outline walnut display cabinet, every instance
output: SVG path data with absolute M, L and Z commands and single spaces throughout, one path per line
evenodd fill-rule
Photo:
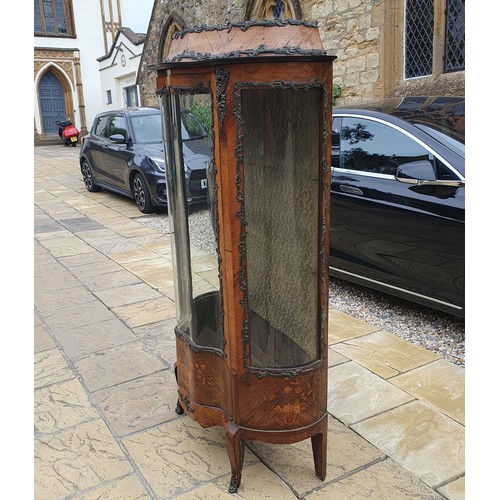
M 226 446 L 232 473 L 229 492 L 236 492 L 241 482 L 245 441 L 289 444 L 311 438 L 315 473 L 323 481 L 326 473 L 327 425 L 327 380 L 328 272 L 331 130 L 332 61 L 336 58 L 325 53 L 315 23 L 292 20 L 255 20 L 218 26 L 196 26 L 175 34 L 167 59 L 153 68 L 157 73 L 157 88 L 163 114 L 167 171 L 168 212 L 171 236 L 177 320 L 175 329 L 177 358 L 178 413 L 186 413 L 203 427 L 224 426 Z M 191 148 L 207 165 L 196 174 L 183 160 L 183 148 Z M 190 178 L 189 192 L 207 190 L 208 205 L 193 205 L 186 195 L 186 178 Z M 209 156 L 202 155 L 203 144 L 209 143 Z

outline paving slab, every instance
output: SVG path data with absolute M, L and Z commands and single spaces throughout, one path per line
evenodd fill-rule
M 130 475 L 123 478 L 111 481 L 107 481 L 104 485 L 87 491 L 76 497 L 80 500 L 144 500 L 153 498 L 138 477 L 134 475 Z
M 121 383 L 126 382 L 145 375 L 163 370 L 167 367 L 162 360 L 146 348 L 142 342 L 137 341 L 133 343 L 117 346 L 90 354 L 75 360 L 74 365 L 80 374 L 85 384 L 90 391 L 95 391 Z
M 125 436 L 134 433 L 180 417 L 175 413 L 178 399 L 178 394 L 173 369 L 168 369 L 141 377 L 94 392 L 93 396 L 110 424 L 118 436 Z
M 89 397 L 78 380 L 74 378 L 69 380 L 36 390 L 34 400 L 34 413 L 35 435 L 47 434 L 57 432 L 94 419 L 99 418 L 99 414 L 92 404 Z
M 160 257 L 156 255 L 154 258 L 149 258 L 141 260 L 135 260 L 127 262 L 122 263 L 123 267 L 127 269 L 132 272 L 138 276 L 148 275 L 154 273 L 164 273 L 165 271 L 169 271 L 173 269 L 173 265 L 171 261 L 167 259 Z
M 34 228 L 34 233 L 37 234 L 46 233 L 51 232 L 49 233 L 60 231 L 64 231 L 64 227 L 56 221 L 52 219 L 40 220 L 35 219 Z
M 343 355 L 337 352 L 334 348 L 330 347 L 328 349 L 328 366 L 331 367 L 339 365 L 350 361 L 350 359 Z
M 174 330 L 177 323 L 175 316 L 173 316 L 169 319 L 133 328 L 133 332 L 143 341 L 145 345 L 162 358 L 172 368 L 174 367 L 176 360 L 176 338 Z
M 159 272 L 152 271 L 148 273 L 144 272 L 140 277 L 142 280 L 150 286 L 158 290 L 162 290 L 163 295 L 170 297 L 173 295 L 169 293 L 163 293 L 163 291 L 170 290 L 173 288 L 174 278 L 173 274 L 173 270 L 164 270 Z
M 227 486 L 230 479 L 230 465 L 225 446 L 225 430 L 220 427 L 214 427 L 203 429 L 195 422 L 186 416 L 166 423 L 125 438 L 121 441 L 130 454 L 142 475 L 151 487 L 155 495 L 159 498 L 171 498 L 176 495 L 188 492 L 220 478 L 227 478 Z M 243 477 L 247 466 L 255 464 L 259 461 L 249 449 L 245 450 Z
M 54 314 L 62 308 L 66 308 L 90 303 L 94 301 L 95 297 L 87 290 L 79 284 L 76 287 L 74 282 L 69 281 L 67 287 L 56 290 L 52 290 L 35 293 L 34 301 L 36 309 L 45 317 Z
M 97 419 L 54 434 L 39 437 L 35 439 L 34 483 L 37 500 L 50 500 L 67 498 L 74 494 L 100 485 L 105 482 L 118 479 L 133 472 L 132 466 L 103 421 Z
M 145 242 L 143 244 L 144 247 L 158 254 L 159 254 L 168 259 L 171 260 L 171 245 L 170 236 L 168 235 L 160 238 L 156 238 Z
M 137 338 L 124 323 L 115 317 L 106 320 L 87 325 L 61 329 L 55 333 L 57 340 L 68 357 L 73 360 L 79 358 L 110 348 L 135 342 Z
M 40 322 L 38 314 L 35 314 L 34 329 L 34 354 L 44 351 L 54 349 L 57 347 L 52 338 L 49 334 L 45 326 Z
M 355 472 L 355 473 L 304 496 L 308 500 L 355 499 L 385 500 L 392 499 L 438 500 L 443 498 L 440 494 L 433 490 L 391 459 L 387 459 Z
M 455 365 L 441 359 L 426 365 L 407 373 L 391 379 L 391 383 L 407 392 L 421 401 L 426 402 L 463 425 L 465 424 L 465 370 L 461 367 Z
M 95 249 L 94 251 L 74 256 L 61 257 L 58 260 L 66 269 L 72 271 L 72 269 L 76 267 L 89 266 L 93 266 L 98 263 L 107 261 L 108 257 Z
M 92 252 L 93 248 L 86 243 L 79 239 L 75 237 L 76 238 L 62 238 L 58 241 L 48 240 L 44 241 L 44 245 L 54 257 L 63 257 L 68 256 L 79 255 Z
M 95 277 L 99 277 L 105 274 L 116 272 L 123 272 L 123 267 L 109 259 L 105 260 L 98 260 L 94 262 L 83 263 L 80 265 L 72 265 L 71 270 L 72 274 L 78 279 L 83 281 L 89 278 Z M 91 254 L 94 255 L 95 251 Z
M 328 344 L 331 345 L 350 339 L 365 335 L 378 330 L 379 329 L 361 320 L 356 319 L 338 310 L 333 310 L 329 313 L 328 324 Z
M 172 317 L 176 315 L 175 303 L 170 299 L 166 297 L 162 297 L 157 299 L 149 300 L 122 306 L 119 306 L 112 308 L 113 313 L 115 314 L 131 328 L 139 327 L 144 325 L 158 322 Z
M 61 354 L 57 348 L 45 351 L 39 352 L 34 355 L 34 387 L 35 389 L 47 386 L 74 378 L 74 374 L 69 367 L 65 359 Z
M 328 369 L 328 411 L 345 424 L 349 425 L 397 407 L 414 399 L 414 397 L 374 374 L 365 368 L 353 362 L 349 362 Z
M 456 480 L 449 483 L 437 489 L 438 492 L 443 495 L 446 499 L 453 500 L 465 500 L 465 475 Z
M 116 237 L 107 241 L 98 241 L 92 242 L 93 246 L 102 253 L 108 256 L 112 254 L 121 253 L 131 251 L 136 251 L 140 249 L 140 245 L 136 242 L 125 239 L 127 238 L 122 238 L 122 240 L 118 240 Z
M 61 307 L 50 312 L 45 313 L 44 318 L 45 322 L 56 336 L 60 333 L 68 329 L 81 327 L 103 322 L 104 321 L 114 319 L 115 315 L 103 304 L 97 300 L 93 300 L 92 302 L 88 302 L 73 304 L 66 307 Z M 88 303 L 92 304 L 91 308 Z
M 351 474 L 359 468 L 363 468 L 384 458 L 384 454 L 367 441 L 354 432 L 343 425 L 336 419 L 330 416 L 328 422 L 327 453 L 327 470 L 325 482 L 318 479 L 315 473 L 311 441 L 310 439 L 289 445 L 279 445 L 263 443 L 254 441 L 249 443 L 249 446 L 255 454 L 291 488 L 299 497 L 316 488 L 322 488 L 327 484 L 336 481 L 347 474 Z
M 463 426 L 436 410 L 419 401 L 412 402 L 363 421 L 352 426 L 354 430 L 363 436 L 379 449 L 398 462 L 414 475 L 433 488 L 452 481 L 465 474 L 465 430 Z
M 136 250 L 117 253 L 111 254 L 109 257 L 114 261 L 122 264 L 132 262 L 139 261 L 143 261 L 149 259 L 153 259 L 158 257 L 157 253 L 149 249 L 141 248 Z
M 393 334 L 382 330 L 381 330 L 335 344 L 334 349 L 338 352 L 348 357 L 383 378 L 388 379 L 409 371 L 436 360 L 441 359 L 439 355 L 405 341 Z
M 95 296 L 110 308 L 115 308 L 119 306 L 123 306 L 154 299 L 159 299 L 163 297 L 161 293 L 147 284 L 141 281 L 141 282 L 123 286 L 116 288 L 112 288 L 104 290 L 97 290 L 93 292 Z
M 88 217 L 83 217 L 79 214 L 81 216 L 70 218 L 60 219 L 59 221 L 63 226 L 69 230 L 74 233 L 78 233 L 84 231 L 89 231 L 94 230 L 103 229 L 103 225 Z
M 81 282 L 93 292 L 108 290 L 124 286 L 135 284 L 139 284 L 141 281 L 136 275 L 122 268 L 121 269 L 99 275 L 85 275 L 81 277 Z
M 34 271 L 34 293 L 49 292 L 54 292 L 70 288 L 80 287 L 81 285 L 76 278 L 69 273 L 57 262 L 52 260 L 42 265 L 36 265 Z
M 260 463 L 245 466 L 244 471 L 245 482 L 240 485 L 237 493 L 232 494 L 228 493 L 228 487 L 230 480 L 229 474 L 201 487 L 192 490 L 186 493 L 176 496 L 175 499 L 186 500 L 229 500 L 233 499 L 262 500 L 273 500 L 277 499 L 284 500 L 295 500 L 297 497 L 278 476 L 271 471 L 264 465 Z

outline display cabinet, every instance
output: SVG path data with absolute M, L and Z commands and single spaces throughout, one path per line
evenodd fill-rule
M 167 170 L 168 209 L 175 277 L 178 412 L 186 413 L 203 427 L 223 426 L 232 474 L 229 491 L 236 492 L 241 482 L 245 441 L 292 443 L 311 438 L 315 472 L 322 481 L 326 473 L 327 422 L 327 379 L 328 275 L 332 69 L 333 57 L 325 53 L 315 24 L 302 21 L 255 20 L 218 26 L 196 26 L 175 34 L 167 60 L 153 68 L 157 71 L 157 90 L 163 111 Z M 186 198 L 183 147 L 195 148 L 197 139 L 209 140 L 212 147 L 211 159 L 200 177 L 190 175 L 191 189 L 207 190 L 207 205 L 192 206 Z M 193 137 L 190 115 L 202 122 L 204 131 Z

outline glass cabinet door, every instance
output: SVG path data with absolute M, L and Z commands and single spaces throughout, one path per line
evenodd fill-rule
M 172 238 L 178 328 L 196 346 L 223 350 L 223 330 L 218 251 L 218 223 L 216 213 L 216 201 L 215 172 L 213 160 L 213 140 L 212 107 L 210 94 L 181 92 L 167 95 L 164 102 L 166 135 L 169 225 Z
M 243 183 L 244 189 L 244 238 L 246 257 L 246 280 L 248 304 L 248 326 L 250 367 L 282 368 L 299 366 L 315 361 L 319 356 L 318 326 L 319 262 L 319 232 L 318 215 L 320 203 L 321 167 L 320 163 L 321 133 L 321 91 L 316 88 L 290 88 L 258 87 L 241 89 L 241 108 Z

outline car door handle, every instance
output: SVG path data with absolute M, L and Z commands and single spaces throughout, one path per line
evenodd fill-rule
M 363 194 L 362 190 L 356 187 L 344 185 L 340 185 L 340 190 L 343 192 L 351 194 L 360 195 L 362 196 Z

